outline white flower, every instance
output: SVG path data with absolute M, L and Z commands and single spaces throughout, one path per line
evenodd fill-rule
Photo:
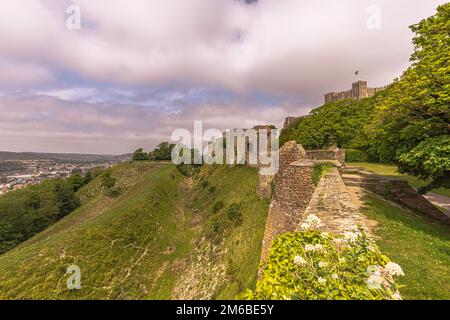
M 336 279 L 334 280 L 339 279 L 339 277 L 335 272 L 333 275 L 332 273 L 332 279 Z
M 321 277 L 319 277 L 318 280 L 319 284 L 323 285 L 326 284 L 327 281 L 325 281 L 327 280 Z
M 349 243 L 353 243 L 356 242 L 356 241 L 360 235 L 360 233 L 354 232 L 346 232 L 344 235 L 345 240 Z
M 381 289 L 381 286 L 384 281 L 384 280 L 379 272 L 376 272 L 369 277 L 366 282 L 368 286 L 369 289 Z
M 327 262 L 320 261 L 318 265 L 320 269 L 321 268 L 325 268 L 329 265 L 328 264 Z
M 307 217 L 304 223 L 302 223 L 300 227 L 302 229 L 300 230 L 306 231 L 308 230 L 317 228 L 321 223 L 321 220 L 317 216 L 312 214 Z
M 376 251 L 376 247 L 371 245 L 367 247 L 369 251 L 375 252 Z
M 305 251 L 308 252 L 315 251 L 315 249 L 316 249 L 314 245 L 308 244 L 306 245 L 305 246 Z
M 327 232 L 323 232 L 322 231 L 321 236 L 323 239 L 328 239 L 330 236 L 331 235 Z
M 315 246 L 315 250 L 319 251 L 323 251 L 324 249 L 322 245 L 320 244 L 316 244 Z
M 306 260 L 304 259 L 300 256 L 296 256 L 294 259 L 294 263 L 299 266 L 302 266 L 306 264 Z
M 380 274 L 381 274 L 381 269 L 383 268 L 377 265 L 372 265 L 368 267 L 366 271 L 369 276 L 375 274 L 375 273 Z
M 307 223 L 302 223 L 300 227 L 300 228 L 302 231 L 306 231 L 310 229 L 312 227 Z
M 312 214 L 308 216 L 306 220 L 307 223 L 313 226 L 317 226 L 321 224 L 321 219 L 315 215 L 313 214 Z
M 394 293 L 396 294 L 391 295 L 391 298 L 394 300 L 402 300 L 402 298 L 399 292 Z
M 405 275 L 401 267 L 397 264 L 393 262 L 390 262 L 385 266 L 385 270 L 390 274 L 388 275 L 395 276 L 393 275 L 399 276 L 403 276 Z

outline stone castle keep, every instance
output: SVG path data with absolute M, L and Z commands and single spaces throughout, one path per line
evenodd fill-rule
M 371 88 L 367 86 L 367 81 L 358 81 L 352 84 L 352 89 L 345 91 L 337 92 L 333 92 L 325 94 L 324 99 L 325 99 L 325 103 L 347 99 L 361 100 L 362 99 L 372 97 L 376 93 L 384 89 L 384 87 L 378 88 Z
M 336 92 L 331 92 L 324 95 L 325 103 L 339 101 L 347 99 L 360 100 L 366 98 L 372 97 L 376 93 L 386 88 L 385 87 L 373 88 L 368 87 L 367 81 L 358 81 L 352 84 L 352 89 L 346 91 Z M 309 115 L 298 117 L 289 117 L 285 118 L 285 121 L 282 128 L 287 129 L 294 125 L 300 120 L 308 117 Z

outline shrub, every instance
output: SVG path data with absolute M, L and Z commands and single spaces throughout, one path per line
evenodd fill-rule
M 204 180 L 201 184 L 201 186 L 204 190 L 204 188 L 208 187 L 209 183 L 206 179 L 205 182 Z
M 315 186 L 317 186 L 323 174 L 328 170 L 333 167 L 334 167 L 334 165 L 329 163 L 318 163 L 314 165 L 312 176 L 312 180 Z
M 296 299 L 309 300 L 348 299 L 353 300 L 394 299 L 401 299 L 395 277 L 404 275 L 402 269 L 381 253 L 373 241 L 369 240 L 362 229 L 346 233 L 344 237 L 339 237 L 317 230 L 316 226 L 322 222 L 315 216 L 311 215 L 302 226 L 303 231 L 298 231 L 282 235 L 276 238 L 272 244 L 269 257 L 263 268 L 263 276 L 258 282 L 254 291 L 249 290 L 238 298 L 258 300 L 273 300 Z
M 368 156 L 364 151 L 353 149 L 346 149 L 346 162 L 367 162 L 368 160 Z
M 227 210 L 227 215 L 228 219 L 234 223 L 236 225 L 241 225 L 243 221 L 243 216 L 241 210 L 241 208 L 239 204 L 234 203 L 230 205 Z
M 214 212 L 212 213 L 216 213 L 220 211 L 224 206 L 224 205 L 223 201 L 216 201 L 213 205 L 212 211 Z
M 104 194 L 108 196 L 113 197 L 117 196 L 121 193 L 119 189 L 116 185 L 117 185 L 117 181 L 113 176 L 112 178 L 111 173 L 110 171 L 106 171 L 102 176 L 101 183 L 101 185 L 104 189 Z
M 196 165 L 183 164 L 175 166 L 180 174 L 186 177 L 193 177 L 197 174 L 198 174 L 201 168 L 201 165 Z
M 142 161 L 149 160 L 148 154 L 144 152 L 142 148 L 139 148 L 133 153 L 132 158 L 133 161 Z

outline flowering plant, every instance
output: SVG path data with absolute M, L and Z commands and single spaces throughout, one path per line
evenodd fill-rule
M 362 228 L 356 228 L 351 232 L 347 232 L 343 237 L 320 231 L 317 227 L 321 225 L 320 218 L 311 215 L 301 226 L 302 231 L 280 235 L 273 241 L 268 259 L 262 268 L 262 277 L 258 280 L 255 291 L 249 290 L 239 297 L 243 299 L 257 300 L 300 299 L 304 300 L 331 299 L 349 299 L 354 300 L 365 299 L 374 300 L 383 299 L 398 300 L 402 298 L 399 292 L 400 287 L 395 281 L 395 277 L 404 275 L 403 271 L 400 266 L 390 261 L 386 256 L 381 253 L 375 243 L 367 238 L 366 234 Z

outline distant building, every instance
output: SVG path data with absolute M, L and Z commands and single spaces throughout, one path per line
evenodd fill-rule
M 284 122 L 283 127 L 283 129 L 287 129 L 299 121 L 300 120 L 309 117 L 309 115 L 304 115 L 306 116 L 294 117 L 287 117 Z
M 326 103 L 334 101 L 338 101 L 346 99 L 350 99 L 359 100 L 366 98 L 372 97 L 376 93 L 386 88 L 385 87 L 377 88 L 371 88 L 367 86 L 367 81 L 358 81 L 352 84 L 352 89 L 345 91 L 337 92 L 333 92 L 325 94 L 324 98 Z

